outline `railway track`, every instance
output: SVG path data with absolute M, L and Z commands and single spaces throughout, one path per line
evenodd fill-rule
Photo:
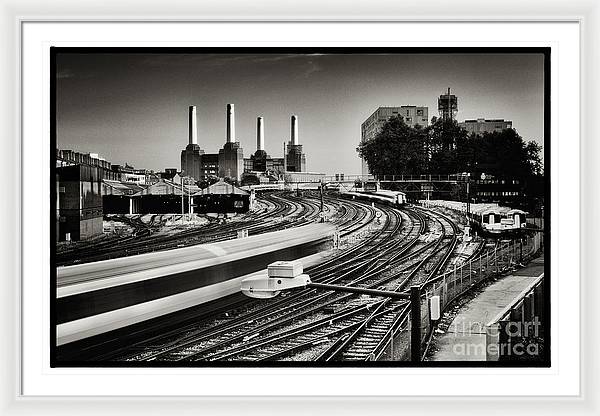
M 269 302 L 256 303 L 254 308 L 237 316 L 206 324 L 195 329 L 186 328 L 185 331 L 170 334 L 135 346 L 135 351 L 119 359 L 134 360 L 150 360 L 171 361 L 203 359 L 219 349 L 236 342 L 248 342 L 267 327 L 274 329 L 283 327 L 311 313 L 319 313 L 320 309 L 339 301 L 339 295 L 326 293 L 315 296 L 312 290 L 304 290 L 291 297 Z M 315 281 L 332 282 L 338 281 L 342 282 L 357 277 L 370 266 L 369 261 L 364 258 L 368 253 L 375 253 L 370 257 L 378 257 L 399 247 L 393 237 L 409 237 L 411 230 L 413 240 L 418 238 L 418 232 L 413 231 L 415 224 L 411 221 L 412 227 L 405 229 L 403 233 L 398 234 L 402 227 L 402 215 L 397 210 L 385 208 L 387 213 L 385 222 L 380 231 L 376 232 L 363 243 L 316 267 L 308 270 Z M 331 273 L 337 266 L 338 270 L 337 276 L 331 277 Z M 375 210 L 368 205 L 363 205 L 370 210 Z M 413 217 L 404 214 L 406 220 Z M 388 240 L 392 240 L 389 245 L 384 244 Z M 370 216 L 374 219 L 374 213 L 370 212 Z M 373 274 L 377 271 L 371 267 Z M 158 344 L 163 346 L 156 350 Z M 418 231 L 423 225 L 419 224 Z M 379 251 L 372 249 L 378 247 Z
M 174 355 L 170 355 L 167 359 L 178 361 L 193 361 L 198 358 L 207 361 L 263 361 L 273 359 L 284 359 L 287 353 L 302 353 L 304 349 L 309 349 L 330 343 L 334 340 L 331 351 L 322 352 L 317 358 L 323 361 L 332 361 L 365 360 L 373 357 L 373 353 L 381 341 L 381 337 L 396 320 L 407 314 L 408 306 L 405 301 L 395 301 L 388 299 L 371 298 L 365 301 L 360 299 L 353 295 L 338 296 L 334 301 L 325 302 L 288 318 L 284 321 L 286 325 L 285 329 L 272 331 L 273 323 L 268 326 L 262 326 L 261 331 L 253 335 L 245 335 L 242 341 L 228 347 L 222 341 L 211 347 L 195 345 L 186 351 L 176 350 Z M 381 277 L 382 270 L 381 266 L 372 268 L 370 272 L 351 282 L 353 286 L 372 288 L 398 280 L 388 276 Z M 399 290 L 412 280 L 425 263 L 437 254 L 439 246 L 445 237 L 444 234 L 432 244 L 428 244 L 431 253 L 421 260 L 408 277 L 399 276 L 402 282 L 395 289 Z M 400 261 L 403 255 L 398 255 L 387 261 L 388 267 L 392 260 Z M 324 314 L 323 309 L 327 306 L 335 312 L 331 314 Z M 345 336 L 341 343 L 335 338 Z M 316 297 L 325 300 L 326 295 Z
M 325 362 L 340 361 L 361 361 L 376 360 L 383 352 L 384 341 L 393 335 L 393 331 L 408 320 L 409 302 L 405 300 L 399 300 L 388 298 L 380 302 L 369 317 L 356 329 L 319 354 L 317 360 Z M 386 286 L 386 290 L 403 291 L 411 284 L 424 284 L 446 266 L 450 257 L 455 250 L 458 239 L 458 228 L 455 223 L 445 216 L 440 216 L 436 219 L 442 227 L 442 234 L 433 247 L 430 253 L 424 257 L 400 283 L 392 287 Z M 432 262 L 434 267 L 425 271 L 425 265 Z M 447 245 L 442 243 L 448 234 L 450 241 Z
M 375 214 L 378 210 L 367 204 L 361 203 L 349 203 L 346 201 L 340 201 L 334 198 L 327 198 L 326 204 L 329 204 L 332 211 L 338 211 L 334 221 L 338 226 L 340 230 L 340 235 L 346 235 L 362 228 L 367 225 L 375 219 Z M 187 314 L 183 321 L 174 318 L 171 320 L 159 320 L 150 324 L 144 332 L 149 334 L 145 341 L 152 343 L 154 339 L 158 344 L 168 342 L 170 337 L 174 339 L 181 338 L 191 327 L 196 333 L 202 325 L 198 324 L 198 320 L 194 320 L 191 326 L 184 323 L 194 319 Z M 228 301 L 228 308 L 233 310 L 229 310 L 229 314 L 247 313 L 251 309 L 261 305 L 247 305 L 253 302 L 249 299 L 244 299 L 243 302 L 236 301 L 233 305 Z M 116 355 L 122 355 L 118 351 L 106 353 L 106 349 L 105 352 L 93 353 L 93 356 L 100 360 L 105 359 L 110 359 Z M 312 204 L 316 209 L 320 203 L 318 195 L 308 197 L 314 201 L 307 201 L 307 203 Z M 102 350 L 102 341 L 99 341 L 99 350 Z M 344 254 L 351 254 L 351 250 L 345 250 Z M 179 325 L 173 330 L 168 330 L 174 325 Z M 131 350 L 135 350 L 135 345 L 130 345 Z M 339 259 L 345 258 L 345 255 L 340 255 Z M 161 334 L 157 336 L 150 335 L 159 333 Z M 324 264 L 329 264 L 333 261 L 328 261 Z M 120 349 L 120 344 L 116 348 Z M 235 310 L 239 307 L 240 311 Z
M 408 316 L 408 305 L 406 301 L 368 297 L 309 289 L 303 289 L 270 301 L 250 300 L 229 310 L 214 314 L 212 318 L 195 321 L 167 330 L 121 349 L 104 353 L 94 359 L 101 361 L 148 361 L 165 362 L 262 361 L 285 360 L 350 361 L 375 359 L 380 355 L 383 342 L 392 330 L 405 323 Z M 355 201 L 351 203 L 326 195 L 323 200 L 336 211 L 336 222 L 341 229 L 340 236 L 347 236 L 361 231 L 373 223 L 377 211 L 383 212 L 383 223 L 378 229 L 370 229 L 367 237 L 320 264 L 307 270 L 314 282 L 331 283 L 398 291 L 403 291 L 411 284 L 424 284 L 445 268 L 457 244 L 458 228 L 451 220 L 438 213 L 418 209 L 401 211 L 385 206 L 375 206 Z M 287 196 L 298 212 L 298 222 L 318 213 L 319 196 L 308 194 L 301 200 Z M 300 211 L 300 200 L 311 207 Z

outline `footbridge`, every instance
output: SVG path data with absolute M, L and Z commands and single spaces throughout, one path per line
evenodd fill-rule
M 447 175 L 354 175 L 335 174 L 337 175 L 325 175 L 313 178 L 308 181 L 304 180 L 298 181 L 287 181 L 289 185 L 312 183 L 322 183 L 327 187 L 333 187 L 348 190 L 354 190 L 358 184 L 362 184 L 366 182 L 378 182 L 385 188 L 392 188 L 407 193 L 448 193 L 455 189 L 457 185 L 466 182 L 466 176 L 458 174 Z

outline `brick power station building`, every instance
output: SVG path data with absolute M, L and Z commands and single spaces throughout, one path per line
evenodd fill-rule
M 207 154 L 198 144 L 195 106 L 189 106 L 189 142 L 187 146 L 181 153 L 181 163 L 182 175 L 193 177 L 195 181 L 205 180 L 211 177 L 228 178 L 240 181 L 243 172 L 271 172 L 282 175 L 286 172 L 306 172 L 306 156 L 303 151 L 303 146 L 299 143 L 298 124 L 298 115 L 291 115 L 291 123 L 290 140 L 284 145 L 284 156 L 279 158 L 273 157 L 267 154 L 264 148 L 264 117 L 257 117 L 257 149 L 249 158 L 244 158 L 243 149 L 236 138 L 235 129 L 235 111 L 234 104 L 227 104 L 227 135 L 225 145 L 215 154 Z

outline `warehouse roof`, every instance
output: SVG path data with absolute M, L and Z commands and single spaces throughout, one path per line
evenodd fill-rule
M 136 196 L 147 195 L 181 195 L 182 193 L 181 185 L 165 179 L 161 179 L 160 181 L 151 185 L 137 193 Z M 184 185 L 184 196 L 189 194 L 193 195 L 200 189 L 195 185 Z
M 203 189 L 193 195 L 202 195 L 215 194 L 222 195 L 227 194 L 231 194 L 250 195 L 247 191 L 230 184 L 221 179 L 220 181 L 215 183 L 204 189 Z
M 110 180 L 104 179 L 102 184 L 110 190 L 105 192 L 105 194 L 120 195 L 131 195 L 139 192 L 144 188 L 138 184 L 131 182 L 123 182 L 115 180 Z

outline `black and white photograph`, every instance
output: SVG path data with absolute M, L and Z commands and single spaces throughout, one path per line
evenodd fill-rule
M 50 322 L 50 366 L 62 367 L 550 367 L 550 240 L 550 47 L 175 47 L 51 47 L 50 52 Z

